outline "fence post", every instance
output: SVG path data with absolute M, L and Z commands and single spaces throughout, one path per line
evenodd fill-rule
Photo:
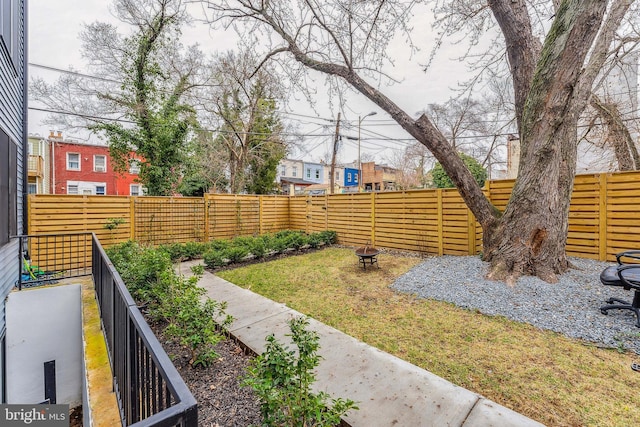
M 130 240 L 135 240 L 136 236 L 135 235 L 135 228 L 136 230 L 135 223 L 135 196 L 129 196 L 130 200 Z
M 263 197 L 265 196 L 260 195 L 258 196 L 259 208 L 259 225 L 258 223 L 259 229 L 259 235 L 262 235 L 263 233 Z
M 608 174 L 601 173 L 599 176 L 599 231 L 598 235 L 599 239 L 599 261 L 606 261 L 607 257 L 607 191 Z
M 441 256 L 444 254 L 443 215 L 443 189 L 437 189 L 437 233 L 438 255 Z
M 210 194 L 206 193 L 203 195 L 204 211 L 204 230 L 205 236 L 204 240 L 205 242 L 209 242 L 210 241 L 209 230 L 209 195 Z
M 471 211 L 468 208 L 467 212 L 468 222 L 468 245 L 469 255 L 476 255 L 476 223 L 475 218 Z
M 375 246 L 376 242 L 375 227 L 375 221 L 376 215 L 375 210 L 376 198 L 376 194 L 375 192 L 371 192 L 371 233 L 370 238 L 371 242 L 371 246 Z
M 329 223 L 328 219 L 329 213 L 329 199 L 330 195 L 329 194 L 325 194 L 325 202 L 324 206 L 325 216 L 325 230 L 327 230 L 329 229 L 328 225 Z
M 310 233 L 311 231 L 311 205 L 312 201 L 310 195 L 306 195 L 306 215 L 305 232 Z

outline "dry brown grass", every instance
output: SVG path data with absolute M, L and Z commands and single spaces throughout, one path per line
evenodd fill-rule
M 640 375 L 631 371 L 630 365 L 639 356 L 610 349 L 603 349 L 528 325 L 459 308 L 451 304 L 429 300 L 421 300 L 388 289 L 394 279 L 418 263 L 419 259 L 399 255 L 383 254 L 379 256 L 380 269 L 368 269 L 365 273 L 357 266 L 357 259 L 350 249 L 330 248 L 319 252 L 249 266 L 219 273 L 225 279 L 300 311 L 367 343 L 404 359 L 433 373 L 550 426 L 623 426 L 640 425 Z

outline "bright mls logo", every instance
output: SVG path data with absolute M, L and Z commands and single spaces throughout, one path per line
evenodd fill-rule
M 8 405 L 0 405 L 0 427 L 28 426 L 43 427 L 69 427 L 69 405 L 17 405 L 12 404 Z

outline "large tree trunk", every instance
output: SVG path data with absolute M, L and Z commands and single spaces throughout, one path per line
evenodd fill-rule
M 586 104 L 576 91 L 586 56 L 592 45 L 603 18 L 607 2 L 599 0 L 566 0 L 560 7 L 543 49 L 538 67 L 532 81 L 521 122 L 521 156 L 519 174 L 508 205 L 502 217 L 494 229 L 484 230 L 484 258 L 492 263 L 489 278 L 502 279 L 512 282 L 521 274 L 532 274 L 550 282 L 556 281 L 556 275 L 565 271 L 569 265 L 565 251 L 568 223 L 569 206 L 576 166 L 577 138 L 577 119 Z

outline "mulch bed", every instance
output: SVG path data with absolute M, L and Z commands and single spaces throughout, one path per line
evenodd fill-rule
M 220 356 L 211 366 L 205 368 L 201 367 L 193 368 L 189 363 L 189 354 L 187 350 L 171 340 L 167 339 L 163 336 L 160 325 L 150 325 L 198 403 L 198 426 L 203 427 L 234 427 L 259 426 L 263 424 L 258 400 L 252 389 L 240 385 L 252 356 L 245 353 L 238 343 L 229 338 L 217 344 L 216 351 Z

